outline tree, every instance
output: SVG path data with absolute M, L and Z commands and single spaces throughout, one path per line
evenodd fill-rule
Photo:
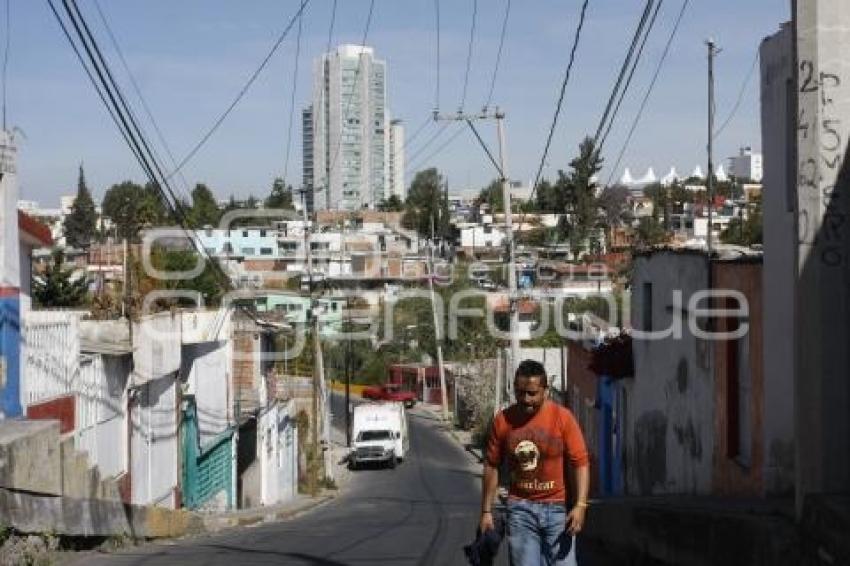
M 67 245 L 74 248 L 88 248 L 95 238 L 97 227 L 97 214 L 94 202 L 86 183 L 82 165 L 80 165 L 79 172 L 77 194 L 69 215 L 65 218 L 63 229 Z
M 727 227 L 721 234 L 720 238 L 723 243 L 745 246 L 750 246 L 763 243 L 763 218 L 761 204 L 761 199 L 754 202 L 746 220 L 739 218 L 733 218 L 729 223 Z
M 588 136 L 581 143 L 579 149 L 579 155 L 569 163 L 571 169 L 570 182 L 572 188 L 576 218 L 576 226 L 583 237 L 596 225 L 597 219 L 596 193 L 597 183 L 597 176 L 602 167 L 603 161 L 593 139 Z
M 197 276 L 191 279 L 180 279 L 174 280 L 151 277 L 142 270 L 140 266 L 136 266 L 139 292 L 142 296 L 153 290 L 186 290 L 200 292 L 206 305 L 218 305 L 224 291 L 222 283 L 208 260 L 202 272 Z M 170 249 L 159 246 L 154 246 L 151 251 L 150 263 L 159 271 L 168 272 L 188 271 L 194 268 L 199 261 L 205 261 L 192 249 Z M 169 302 L 179 303 L 180 299 Z
M 478 196 L 475 200 L 476 209 L 483 204 L 488 204 L 490 213 L 501 213 L 505 211 L 502 185 L 500 180 L 497 179 L 492 181 L 489 185 L 481 190 Z
M 628 209 L 629 189 L 622 185 L 613 185 L 604 188 L 597 199 L 598 208 L 602 208 L 604 215 L 604 221 L 607 228 L 611 229 L 619 226 L 624 222 L 624 218 Z
M 279 177 L 274 179 L 272 187 L 269 195 L 265 200 L 265 207 L 268 209 L 294 209 L 292 196 L 293 192 L 291 186 L 287 187 L 284 180 Z
M 140 230 L 146 227 L 157 226 L 176 221 L 166 209 L 156 188 L 150 183 L 143 187 L 131 181 L 125 181 L 119 184 L 114 185 L 106 192 L 103 202 L 103 215 L 111 219 L 115 226 L 116 233 L 119 238 L 126 238 L 131 241 L 137 241 Z
M 645 218 L 641 218 L 636 233 L 636 244 L 640 247 L 651 247 L 662 243 L 667 240 L 667 233 L 664 228 L 658 220 L 655 214 L 651 217 Z
M 436 168 L 430 168 L 416 173 L 410 187 L 405 205 L 405 213 L 402 219 L 402 224 L 405 228 L 413 230 L 424 236 L 429 237 L 431 233 L 431 219 L 433 218 L 435 234 L 443 234 L 448 227 L 449 222 L 448 205 L 442 191 L 443 179 Z
M 221 213 L 213 194 L 207 186 L 202 183 L 197 183 L 191 194 L 192 199 L 192 203 L 190 215 L 191 221 L 193 226 L 198 228 L 209 225 L 214 226 L 218 224 Z
M 378 203 L 377 208 L 379 211 L 386 212 L 398 212 L 404 210 L 404 204 L 396 194 L 392 194 L 389 198 L 384 199 Z
M 49 308 L 70 307 L 77 307 L 86 303 L 88 296 L 88 279 L 84 276 L 74 277 L 74 269 L 64 267 L 64 252 L 60 249 L 55 249 L 52 255 L 52 262 L 48 264 L 43 275 L 37 275 L 33 277 L 33 298 L 37 306 Z

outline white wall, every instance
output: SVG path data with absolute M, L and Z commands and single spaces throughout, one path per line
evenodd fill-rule
M 789 173 L 787 163 L 793 159 L 788 153 L 793 144 L 793 116 L 788 116 L 788 98 L 794 91 L 788 83 L 793 77 L 793 34 L 790 25 L 763 42 L 761 48 L 761 80 L 762 142 L 765 162 L 763 200 L 763 313 L 764 405 L 765 487 L 770 493 L 793 490 L 794 446 L 794 380 L 795 356 L 791 341 L 795 331 L 794 309 L 796 268 L 795 180 Z
M 100 354 L 93 354 L 81 363 L 80 381 L 81 385 L 77 398 L 77 428 L 75 445 L 78 450 L 87 452 L 90 466 L 97 466 L 102 477 L 115 477 L 127 472 L 127 447 L 126 388 L 131 369 L 130 356 L 107 356 Z
M 627 434 L 627 489 L 629 494 L 657 494 L 672 493 L 705 494 L 710 492 L 712 472 L 714 397 L 713 379 L 709 371 L 712 348 L 709 342 L 696 339 L 688 330 L 687 318 L 684 314 L 682 339 L 645 340 L 634 339 L 635 378 L 626 381 L 627 408 L 625 417 Z M 632 295 L 632 326 L 638 330 L 643 328 L 643 309 L 646 300 L 644 282 L 652 282 L 652 308 L 653 330 L 669 329 L 673 316 L 673 290 L 683 290 L 682 313 L 694 291 L 707 289 L 707 259 L 703 254 L 662 252 L 636 257 Z
M 278 416 L 278 406 L 276 402 L 259 414 L 257 425 L 257 461 L 260 467 L 260 501 L 262 505 L 271 505 L 277 503 L 280 497 L 279 472 L 279 451 Z
M 187 386 L 186 392 L 195 396 L 197 410 L 200 441 L 202 447 L 229 428 L 229 398 L 230 368 L 228 352 L 229 340 L 196 344 L 184 345 L 182 349 L 181 376 Z

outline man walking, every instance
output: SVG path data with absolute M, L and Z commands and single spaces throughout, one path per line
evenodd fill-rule
M 516 402 L 496 415 L 489 434 L 484 468 L 480 528 L 482 533 L 494 528 L 492 506 L 499 484 L 499 468 L 506 459 L 510 473 L 510 483 L 507 507 L 507 531 L 511 566 L 559 566 L 575 565 L 575 536 L 584 525 L 589 485 L 588 455 L 581 431 L 571 412 L 548 399 L 548 382 L 544 367 L 536 361 L 526 359 L 517 367 L 514 383 Z M 568 492 L 565 483 L 565 470 L 576 491 L 573 498 Z

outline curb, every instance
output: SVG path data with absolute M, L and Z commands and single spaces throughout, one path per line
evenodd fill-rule
M 273 509 L 258 509 L 252 513 L 246 513 L 234 516 L 217 516 L 213 515 L 203 518 L 203 530 L 200 534 L 216 534 L 228 529 L 248 526 L 277 521 L 289 520 L 323 505 L 338 497 L 336 493 L 328 493 L 304 500 L 287 508 Z

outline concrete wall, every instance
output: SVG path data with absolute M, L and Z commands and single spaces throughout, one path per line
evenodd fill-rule
M 257 446 L 257 460 L 260 470 L 260 505 L 271 505 L 277 503 L 280 498 L 279 464 L 280 460 L 279 452 L 280 446 L 278 425 L 279 419 L 278 406 L 276 402 L 258 415 L 257 432 L 258 437 Z
M 204 446 L 231 426 L 230 417 L 229 380 L 231 372 L 229 350 L 231 346 L 229 341 L 184 344 L 182 348 L 181 379 L 187 385 L 187 393 L 194 395 L 197 409 L 200 446 Z
M 798 121 L 796 151 L 798 224 L 797 349 L 795 388 L 797 503 L 799 512 L 807 495 L 850 491 L 850 379 L 850 350 L 847 346 L 850 335 L 850 221 L 850 60 L 844 55 L 850 51 L 850 4 L 845 0 L 820 0 L 795 2 L 797 93 L 797 106 L 791 114 Z
M 711 343 L 696 339 L 690 332 L 684 319 L 681 338 L 634 339 L 635 378 L 624 384 L 627 410 L 624 419 L 628 436 L 626 440 L 627 468 L 625 489 L 628 494 L 707 494 L 711 491 L 714 397 L 713 381 L 710 371 Z M 708 269 L 706 255 L 695 252 L 659 251 L 635 258 L 632 303 L 632 326 L 636 329 L 644 328 L 643 312 L 644 304 L 652 304 L 652 330 L 669 329 L 673 323 L 673 314 L 677 309 L 681 315 L 694 291 L 707 289 Z M 674 290 L 682 291 L 684 305 L 673 307 Z M 647 297 L 644 283 L 652 283 L 652 298 Z
M 762 145 L 764 154 L 764 190 L 762 194 L 764 254 L 762 283 L 764 348 L 763 355 L 766 384 L 764 395 L 764 434 L 765 450 L 764 487 L 768 493 L 786 492 L 794 488 L 794 381 L 795 351 L 790 345 L 796 326 L 794 308 L 796 268 L 796 190 L 792 151 L 796 129 L 795 114 L 790 108 L 796 88 L 794 80 L 793 27 L 786 23 L 780 32 L 764 40 L 760 48 L 761 76 Z

